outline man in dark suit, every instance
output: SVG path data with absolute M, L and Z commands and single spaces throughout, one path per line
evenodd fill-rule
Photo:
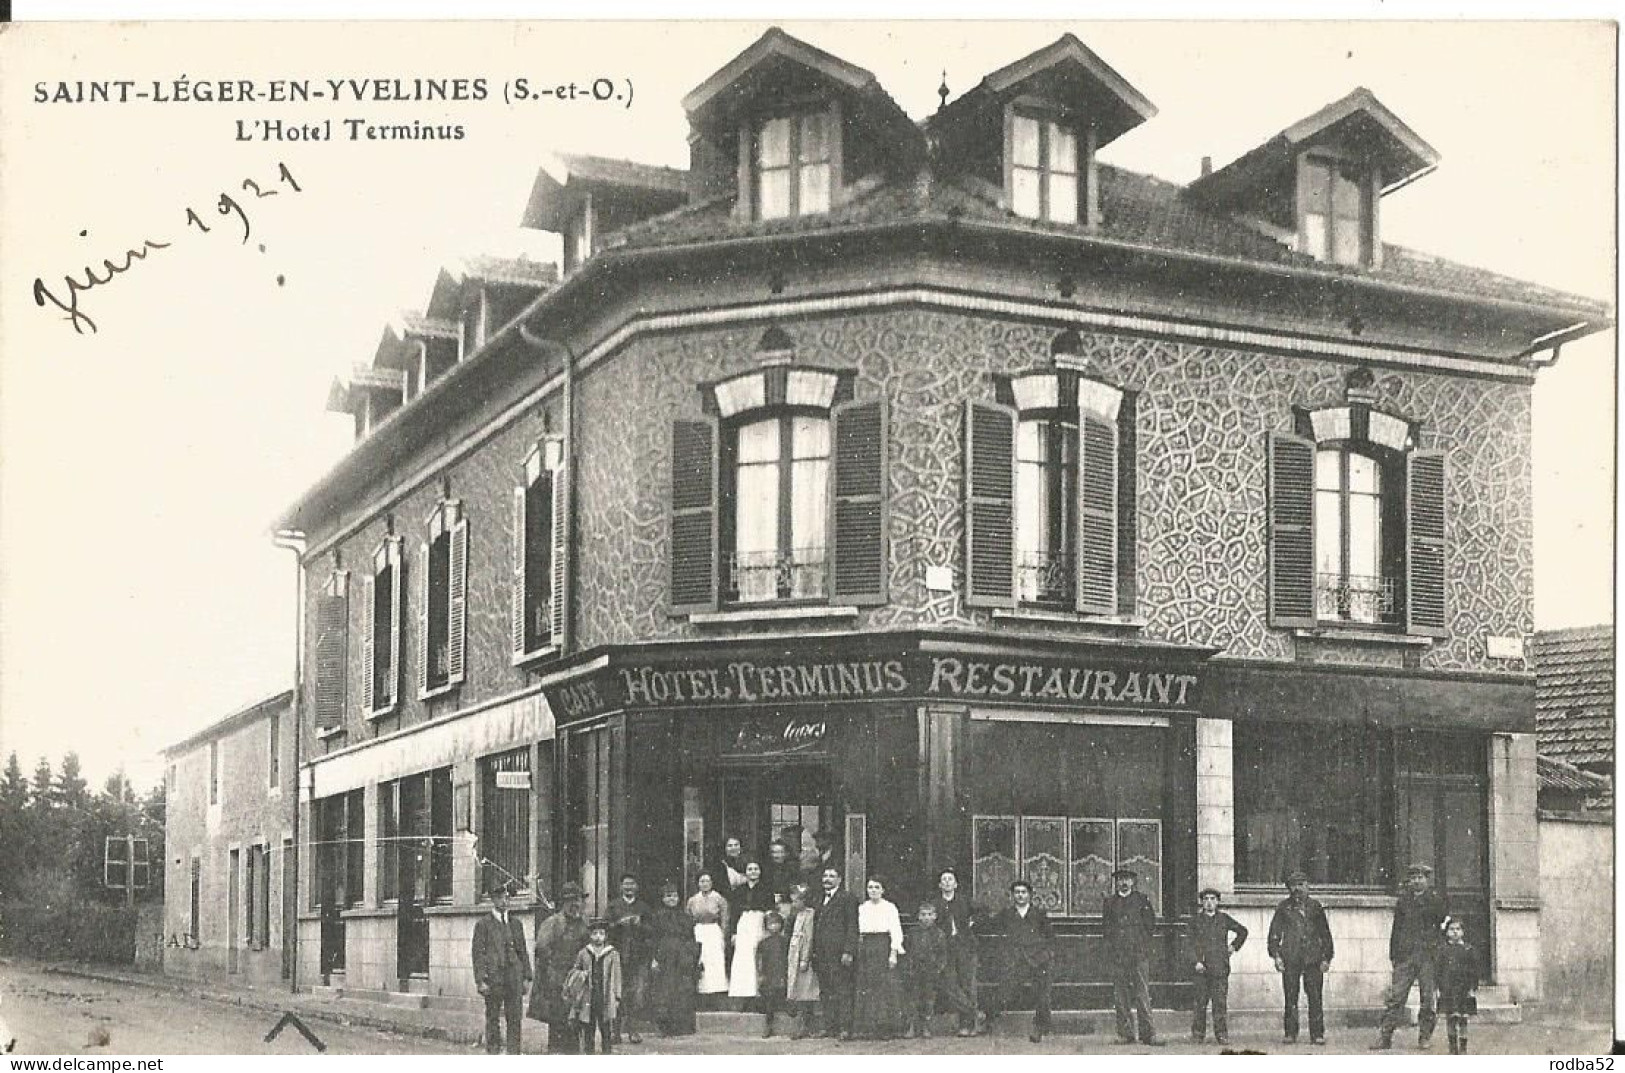
M 937 925 L 946 939 L 947 961 L 939 992 L 948 1000 L 958 1018 L 958 1036 L 965 1037 L 973 1035 L 978 1027 L 976 999 L 977 955 L 969 899 L 958 895 L 957 873 L 951 868 L 945 868 L 939 874 L 939 892 L 932 902 L 937 911 Z
M 822 1035 L 845 1039 L 851 1039 L 853 990 L 853 965 L 858 943 L 856 899 L 842 888 L 842 876 L 840 870 L 832 866 L 824 869 L 821 877 L 822 893 L 816 900 L 811 959 L 813 969 L 818 980 L 824 1022 Z
M 1003 945 L 1007 953 L 1005 974 L 989 1015 L 989 1022 L 997 1019 L 1011 1004 L 1024 984 L 1031 987 L 1035 1009 L 1030 1041 L 1037 1043 L 1050 1028 L 1051 1014 L 1050 989 L 1050 971 L 1054 956 L 1054 940 L 1052 927 L 1043 908 L 1031 904 L 1031 886 L 1026 880 L 1018 879 L 1010 885 L 1011 905 L 994 917 L 987 930 L 1004 938 Z
M 610 940 L 620 954 L 624 984 L 623 997 L 619 1015 L 612 1033 L 614 1045 L 620 1043 L 623 1023 L 630 1043 L 637 1045 L 643 1042 L 637 1030 L 640 1022 L 645 1019 L 645 1009 L 653 950 L 651 925 L 653 916 L 653 909 L 639 897 L 639 881 L 629 872 L 621 878 L 620 896 L 612 902 L 608 912 Z
M 1105 945 L 1113 979 L 1118 1042 L 1131 1045 L 1136 1040 L 1135 1019 L 1137 1014 L 1139 1025 L 1139 1042 L 1158 1047 L 1151 1016 L 1148 978 L 1154 939 L 1156 915 L 1148 897 L 1135 889 L 1138 874 L 1131 869 L 1121 868 L 1113 873 L 1115 891 L 1103 899 Z
M 511 1054 L 520 1053 L 524 993 L 533 976 L 522 921 L 508 910 L 508 899 L 515 892 L 510 885 L 498 885 L 490 891 L 492 910 L 477 922 L 472 939 L 471 954 L 477 988 L 486 1003 L 485 1044 L 487 1053 L 496 1054 L 503 1051 L 502 1018 L 506 1017 L 506 1051 Z
M 1298 1008 L 1300 984 L 1307 998 L 1311 1043 L 1325 1045 L 1323 1001 L 1324 977 L 1334 956 L 1334 943 L 1324 909 L 1309 893 L 1308 877 L 1303 871 L 1294 871 L 1287 878 L 1289 896 L 1277 906 L 1268 932 L 1267 949 L 1276 969 L 1282 975 L 1284 1000 L 1284 1043 L 1296 1043 L 1299 1031 Z

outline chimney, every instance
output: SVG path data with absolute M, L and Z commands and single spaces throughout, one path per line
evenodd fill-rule
M 1200 172 L 1201 176 L 1206 177 L 1212 173 L 1212 160 L 1211 156 L 1205 155 L 1201 159 Z

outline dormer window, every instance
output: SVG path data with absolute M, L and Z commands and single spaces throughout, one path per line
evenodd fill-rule
M 1361 170 L 1339 160 L 1315 156 L 1304 158 L 1300 175 L 1300 249 L 1321 261 L 1357 266 L 1369 263 L 1370 212 L 1365 177 Z
M 569 217 L 568 228 L 564 236 L 564 272 L 571 273 L 592 254 L 592 202 L 590 194 L 582 198 L 579 208 Z
M 808 111 L 769 119 L 756 128 L 755 165 L 757 217 L 761 219 L 785 218 L 828 212 L 831 200 L 831 143 L 828 114 L 823 111 Z
M 1026 218 L 1073 224 L 1079 222 L 1080 167 L 1079 136 L 1074 125 L 1057 118 L 1017 111 L 1011 117 L 1010 187 L 1011 209 Z

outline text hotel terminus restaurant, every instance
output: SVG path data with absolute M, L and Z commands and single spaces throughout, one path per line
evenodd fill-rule
M 850 881 L 877 871 L 906 911 L 954 864 L 979 905 L 1002 906 L 1017 874 L 1059 921 L 1058 1003 L 1109 1005 L 1097 912 L 1114 867 L 1136 867 L 1160 917 L 1155 1001 L 1179 1005 L 1188 969 L 1177 948 L 1201 885 L 1227 891 L 1227 909 L 1262 936 L 1286 871 L 1306 869 L 1337 931 L 1333 1007 L 1380 1006 L 1394 893 L 1410 861 L 1429 862 L 1500 984 L 1516 999 L 1538 1000 L 1534 688 L 1520 649 L 1532 623 L 1531 383 L 1561 344 L 1609 326 L 1606 305 L 1383 243 L 1381 198 L 1429 174 L 1439 155 L 1368 90 L 1357 88 L 1184 187 L 1107 165 L 1096 154 L 1156 115 L 1149 100 L 1070 34 L 992 74 L 916 123 L 868 72 L 773 29 L 687 95 L 689 170 L 569 157 L 567 180 L 540 171 L 522 221 L 563 235 L 564 272 L 531 262 L 478 261 L 439 278 L 424 315 L 391 330 L 329 405 L 355 414 L 355 448 L 278 522 L 304 534 L 297 901 L 264 937 L 296 927 L 299 982 L 475 997 L 468 942 L 489 882 L 512 873 L 551 893 L 569 878 L 601 909 L 622 872 L 692 882 L 729 834 L 757 852 L 787 824 L 831 834 Z M 1274 1007 L 1279 985 L 1260 941 L 1237 955 L 1234 1007 Z M 172 868 L 171 916 L 186 909 L 185 871 Z

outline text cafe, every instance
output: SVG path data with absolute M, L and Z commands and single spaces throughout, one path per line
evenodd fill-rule
M 1115 867 L 1133 865 L 1159 910 L 1167 891 L 1195 882 L 1195 726 L 1209 649 L 1153 644 L 1058 644 L 980 634 L 912 632 L 747 642 L 619 646 L 586 652 L 543 683 L 557 719 L 562 781 L 562 878 L 579 878 L 596 904 L 603 904 L 617 875 L 630 870 L 649 882 L 678 877 L 690 891 L 699 872 L 720 859 L 726 838 L 739 837 L 749 856 L 766 856 L 769 841 L 788 836 L 792 856 L 808 860 L 822 845 L 852 879 L 881 873 L 894 900 L 906 911 L 934 889 L 936 868 L 956 865 L 977 903 L 1003 907 L 1008 884 L 1019 872 L 1034 882 L 1036 900 L 1060 917 L 1095 917 Z

